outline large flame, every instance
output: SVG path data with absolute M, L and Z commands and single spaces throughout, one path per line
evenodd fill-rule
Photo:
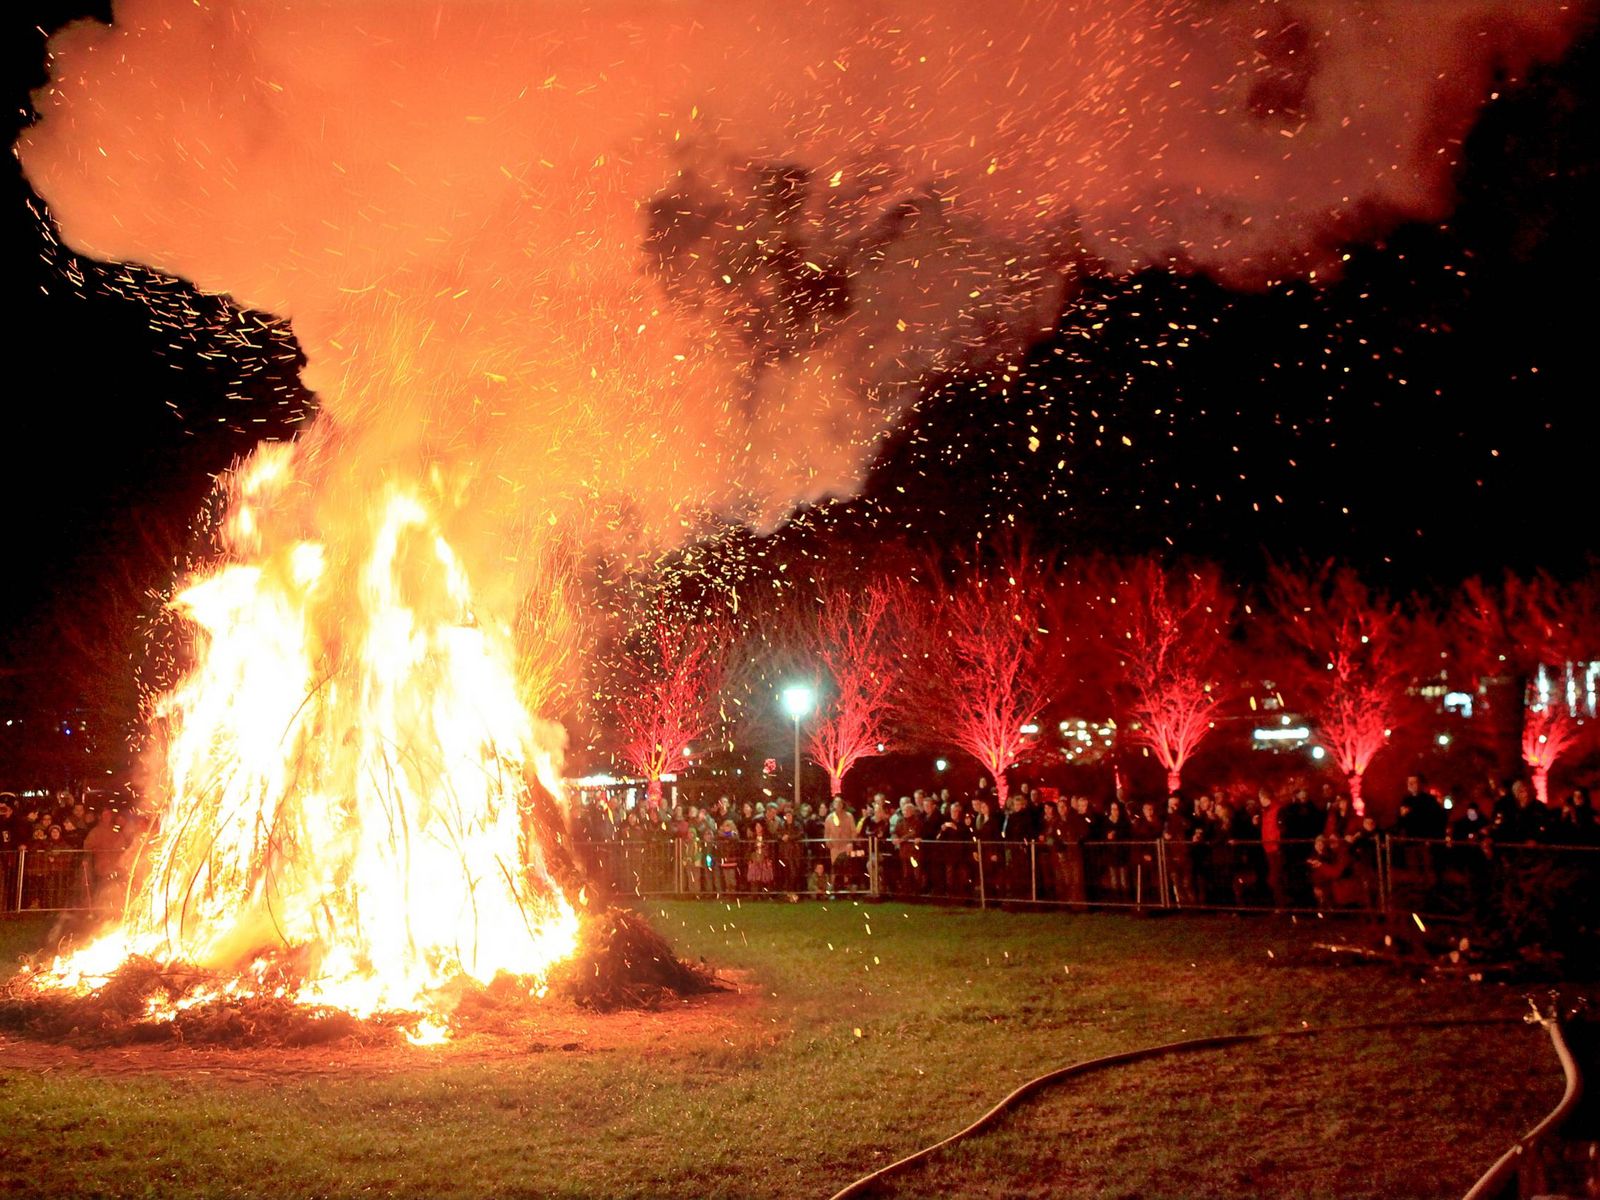
M 268 445 L 240 472 L 225 532 L 232 554 L 179 592 L 174 605 L 200 629 L 200 664 L 162 703 L 157 716 L 169 730 L 164 769 L 165 810 L 146 850 L 119 926 L 40 976 L 41 985 L 91 989 L 131 955 L 214 970 L 229 995 L 251 990 L 267 962 L 293 960 L 294 998 L 366 1015 L 381 1011 L 437 1012 L 437 989 L 463 976 L 486 983 L 504 971 L 540 987 L 549 968 L 576 949 L 577 915 L 549 874 L 519 802 L 533 781 L 558 795 L 559 730 L 534 720 L 519 694 L 511 626 L 476 609 L 466 569 L 439 528 L 425 488 L 390 483 L 341 537 L 358 547 L 347 555 L 312 539 L 262 547 L 257 515 L 294 488 L 294 447 Z

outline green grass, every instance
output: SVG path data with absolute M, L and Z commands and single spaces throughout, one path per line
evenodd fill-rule
M 227 1054 L 207 1055 L 193 1071 L 111 1069 L 112 1057 L 11 1066 L 0 1048 L 0 1187 L 4 1195 L 826 1197 L 852 1178 L 960 1127 L 1021 1081 L 1056 1064 L 1189 1036 L 1363 1021 L 1516 1013 L 1526 1007 L 1516 992 L 1495 986 L 1412 982 L 1382 968 L 1310 966 L 1305 951 L 1327 928 L 1258 918 L 1143 919 L 1113 915 L 1019 914 L 889 906 L 674 904 L 646 910 L 682 952 L 740 972 L 761 1002 L 722 1003 L 687 1019 L 609 1018 L 609 1036 L 580 1051 L 506 1055 L 486 1061 L 417 1052 L 365 1070 L 355 1049 L 338 1053 L 350 1070 L 270 1075 L 229 1071 Z M 1263 1195 L 1454 1196 L 1560 1097 L 1561 1077 L 1542 1031 L 1513 1027 L 1293 1039 L 1142 1063 L 1058 1085 L 989 1132 L 912 1171 L 891 1195 L 1202 1197 Z M 0 922 L 0 952 L 11 955 L 37 941 L 42 927 Z

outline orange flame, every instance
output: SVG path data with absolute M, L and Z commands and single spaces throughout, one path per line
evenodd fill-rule
M 293 447 L 268 445 L 240 471 L 225 535 L 234 552 L 228 562 L 186 586 L 174 603 L 201 630 L 199 666 L 161 704 L 158 715 L 170 729 L 164 769 L 165 808 L 118 926 L 38 977 L 39 986 L 90 990 L 132 955 L 213 970 L 226 980 L 150 1017 L 170 1019 L 177 1008 L 229 996 L 263 994 L 262 963 L 294 962 L 292 999 L 367 1015 L 386 1010 L 442 1014 L 436 990 L 462 976 L 485 983 L 506 972 L 540 990 L 549 968 L 576 950 L 577 918 L 524 829 L 519 803 L 532 776 L 559 797 L 560 729 L 535 720 L 519 696 L 511 625 L 475 609 L 468 573 L 442 532 L 423 490 L 392 483 L 370 508 L 347 556 L 316 540 L 291 540 L 279 550 L 260 547 L 261 510 L 286 501 L 295 484 Z M 434 1018 L 409 1034 L 415 1042 L 438 1041 L 444 1026 Z

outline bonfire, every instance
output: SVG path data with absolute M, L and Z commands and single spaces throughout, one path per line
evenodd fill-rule
M 635 918 L 597 912 L 564 844 L 559 727 L 535 718 L 520 696 L 512 625 L 477 605 L 466 569 L 440 527 L 435 498 L 424 488 L 391 484 L 330 542 L 278 536 L 296 503 L 295 446 L 260 449 L 233 480 L 222 561 L 183 586 L 172 603 L 197 632 L 197 666 L 155 709 L 162 745 L 163 811 L 138 856 L 117 921 L 85 943 L 23 972 L 9 985 L 8 1024 L 49 1032 L 174 1029 L 261 1035 L 269 1025 L 289 1040 L 354 1031 L 398 1032 L 418 1043 L 445 1040 L 464 994 L 492 989 L 497 1001 L 541 999 L 555 981 L 588 1004 L 639 1002 L 704 983 Z

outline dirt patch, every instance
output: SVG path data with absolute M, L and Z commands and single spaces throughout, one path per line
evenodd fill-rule
M 556 997 L 524 1004 L 515 1020 L 505 1016 L 493 1029 L 470 1029 L 437 1046 L 415 1046 L 401 1040 L 365 1044 L 349 1039 L 300 1046 L 192 1045 L 180 1041 L 88 1047 L 0 1033 L 0 1069 L 35 1073 L 78 1072 L 109 1076 L 144 1075 L 181 1075 L 228 1081 L 279 1081 L 330 1075 L 376 1077 L 452 1067 L 496 1063 L 543 1054 L 598 1054 L 623 1049 L 635 1054 L 673 1056 L 686 1051 L 748 1040 L 765 995 L 746 978 L 732 972 L 715 976 L 721 990 L 677 998 L 652 1009 L 599 1012 Z

